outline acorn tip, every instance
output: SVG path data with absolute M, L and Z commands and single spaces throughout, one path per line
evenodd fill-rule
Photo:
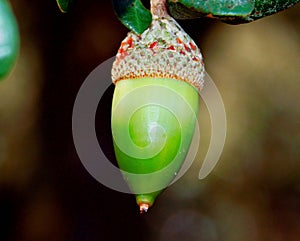
M 140 205 L 139 203 L 140 213 L 140 214 L 147 213 L 148 209 L 149 209 L 150 205 L 146 203 L 141 203 Z

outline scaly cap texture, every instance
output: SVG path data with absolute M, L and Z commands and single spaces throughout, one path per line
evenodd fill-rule
M 179 25 L 173 18 L 168 15 L 164 9 L 158 9 L 152 8 L 153 18 L 151 26 L 140 35 L 130 32 L 122 42 L 113 65 L 112 72 L 112 77 L 113 83 L 126 79 L 130 79 L 146 77 L 171 78 L 187 82 L 194 86 L 197 90 L 201 90 L 203 86 L 204 72 L 204 67 L 201 52 L 195 43 L 191 38 Z M 157 10 L 157 16 L 155 12 Z

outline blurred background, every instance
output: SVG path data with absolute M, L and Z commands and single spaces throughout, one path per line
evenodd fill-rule
M 180 21 L 183 27 L 197 42 L 203 53 L 207 70 L 221 92 L 227 113 L 228 125 L 227 139 L 220 161 L 212 173 L 205 180 L 198 180 L 198 173 L 208 148 L 210 135 L 210 121 L 205 105 L 201 102 L 199 119 L 201 131 L 201 140 L 197 159 L 185 176 L 165 191 L 147 215 L 139 215 L 134 196 L 116 192 L 105 187 L 92 178 L 81 164 L 73 144 L 71 125 L 73 103 L 81 84 L 92 70 L 102 62 L 115 55 L 122 39 L 126 36 L 127 30 L 115 16 L 109 0 L 95 0 L 79 1 L 68 15 L 60 13 L 54 1 L 31 1 L 15 0 L 11 3 L 19 25 L 21 36 L 21 49 L 18 62 L 10 76 L 0 83 L 0 241 L 108 241 L 112 240 L 179 241 L 298 241 L 300 236 L 300 51 L 300 5 L 280 13 L 249 24 L 233 26 L 211 20 Z M 97 133 L 104 152 L 113 160 L 113 150 L 110 133 L 110 108 L 113 89 L 112 85 L 103 98 L 97 116 Z

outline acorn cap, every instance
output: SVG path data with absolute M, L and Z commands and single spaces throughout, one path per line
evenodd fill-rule
M 129 31 L 127 36 L 122 42 L 113 65 L 112 72 L 112 77 L 113 83 L 126 79 L 131 79 L 144 77 L 167 78 L 171 78 L 190 83 L 193 86 L 199 91 L 203 88 L 204 68 L 201 52 L 198 47 L 188 34 L 179 26 L 175 20 L 165 13 L 163 16 L 159 16 L 153 15 L 153 20 L 149 28 L 139 35 Z

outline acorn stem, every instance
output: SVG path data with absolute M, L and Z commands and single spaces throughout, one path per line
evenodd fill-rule
M 168 11 L 167 13 L 166 0 L 151 0 L 151 12 L 153 16 L 153 17 L 157 17 L 161 18 L 169 16 Z

